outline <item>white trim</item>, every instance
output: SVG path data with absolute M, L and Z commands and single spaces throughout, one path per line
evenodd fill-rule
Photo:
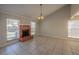
M 0 48 L 13 44 L 17 42 L 19 42 L 18 38 L 17 40 L 6 41 L 3 45 L 0 45 Z
M 52 38 L 60 39 L 64 39 L 67 40 L 68 38 L 69 37 L 62 38 L 64 37 L 53 37 L 42 35 L 38 35 L 41 36 Z

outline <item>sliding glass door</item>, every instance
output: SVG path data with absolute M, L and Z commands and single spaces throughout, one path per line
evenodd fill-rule
M 19 20 L 13 19 L 7 19 L 7 40 L 13 40 L 19 38 Z

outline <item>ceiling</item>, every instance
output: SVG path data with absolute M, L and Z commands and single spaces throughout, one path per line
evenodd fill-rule
M 12 4 L 14 5 L 10 4 L 4 4 L 0 5 L 0 12 L 7 13 L 13 15 L 23 16 L 28 17 L 37 18 L 40 14 L 40 5 L 38 4 Z M 64 6 L 64 4 L 43 4 L 43 16 L 47 16 L 51 14 L 52 13 L 53 13 L 60 8 Z

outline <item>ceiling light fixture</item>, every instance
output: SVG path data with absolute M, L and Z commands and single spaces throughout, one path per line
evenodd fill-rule
M 38 18 L 38 20 L 43 20 L 44 18 L 42 10 L 42 4 L 40 4 L 40 12 L 41 10 L 40 15 Z

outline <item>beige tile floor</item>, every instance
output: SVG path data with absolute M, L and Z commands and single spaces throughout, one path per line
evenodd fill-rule
M 42 37 L 36 37 L 33 39 L 26 42 L 18 42 L 14 44 L 6 46 L 7 47 L 0 48 L 0 55 L 78 55 L 79 53 L 79 41 L 66 39 L 67 40 L 61 39 L 51 38 L 40 36 Z

